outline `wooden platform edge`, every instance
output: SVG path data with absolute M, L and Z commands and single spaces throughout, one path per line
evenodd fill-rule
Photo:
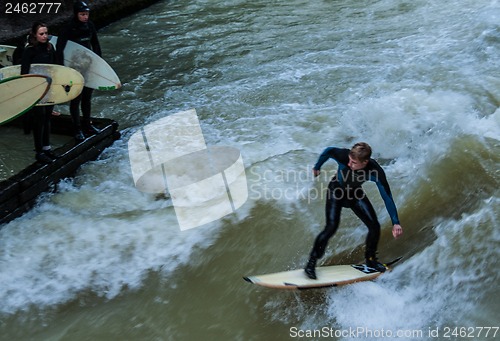
M 40 194 L 55 189 L 59 180 L 73 176 L 80 166 L 89 161 L 94 160 L 108 147 L 112 145 L 121 135 L 118 129 L 118 123 L 114 120 L 103 118 L 92 118 L 93 124 L 102 131 L 99 133 L 86 139 L 85 141 L 78 143 L 73 139 L 61 147 L 54 150 L 60 158 L 49 164 L 33 163 L 18 173 L 7 179 L 0 182 L 0 229 L 5 224 L 21 216 L 34 206 Z M 72 132 L 71 118 L 67 115 L 52 117 L 53 133 L 71 136 Z M 13 121 L 14 126 L 20 124 Z

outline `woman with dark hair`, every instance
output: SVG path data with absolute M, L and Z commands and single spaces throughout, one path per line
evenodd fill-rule
M 96 29 L 93 23 L 89 19 L 89 13 L 90 9 L 86 3 L 82 1 L 77 1 L 74 5 L 74 17 L 66 28 L 60 33 L 56 46 L 57 56 L 58 61 L 62 66 L 64 63 L 64 50 L 68 40 L 72 41 L 89 49 L 101 57 L 101 50 L 97 35 Z M 96 134 L 100 131 L 91 124 L 91 101 L 93 89 L 84 86 L 82 93 L 70 102 L 70 112 L 73 120 L 75 131 L 75 139 L 82 142 L 85 138 L 84 132 L 88 136 Z M 82 113 L 82 121 L 80 121 L 80 106 Z
M 33 24 L 29 37 L 29 43 L 24 50 L 22 55 L 21 66 L 21 74 L 30 74 L 31 64 L 39 63 L 48 64 L 56 64 L 56 59 L 54 46 L 49 42 L 47 25 L 41 22 L 37 22 Z M 35 156 L 36 160 L 42 163 L 49 163 L 58 157 L 51 151 L 50 140 L 50 120 L 54 105 L 48 106 L 36 106 L 31 109 L 29 114 L 32 116 L 32 122 L 34 141 L 36 155 Z

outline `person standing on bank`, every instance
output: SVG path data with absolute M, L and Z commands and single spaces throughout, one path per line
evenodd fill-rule
M 56 64 L 56 59 L 54 46 L 48 40 L 48 29 L 46 24 L 39 22 L 33 24 L 29 37 L 29 42 L 22 54 L 21 63 L 21 74 L 30 74 L 31 64 L 37 63 L 50 64 Z M 32 108 L 28 114 L 32 118 L 32 122 L 35 150 L 36 154 L 35 157 L 37 161 L 47 164 L 52 162 L 57 157 L 51 149 L 50 142 L 50 122 L 51 116 L 54 106 L 51 105 L 47 106 L 36 106 Z
M 86 3 L 82 1 L 77 1 L 74 5 L 74 16 L 68 26 L 60 32 L 56 46 L 57 56 L 59 64 L 64 65 L 64 50 L 68 40 L 75 42 L 91 50 L 101 57 L 101 49 L 94 24 L 89 19 L 90 9 Z M 74 125 L 75 131 L 75 139 L 80 142 L 85 140 L 85 135 L 90 136 L 99 133 L 99 130 L 91 124 L 91 101 L 93 89 L 84 87 L 80 95 L 70 102 L 70 111 Z M 82 120 L 80 120 L 80 106 L 82 113 Z
M 350 208 L 368 228 L 365 252 L 366 265 L 382 272 L 386 270 L 385 266 L 378 261 L 376 255 L 380 232 L 380 226 L 374 209 L 362 188 L 362 184 L 367 181 L 375 182 L 383 199 L 393 225 L 392 233 L 395 239 L 400 237 L 403 232 L 399 220 L 397 211 L 385 173 L 379 164 L 371 158 L 372 150 L 368 143 L 361 142 L 356 144 L 350 149 L 330 147 L 323 151 L 313 169 L 313 173 L 315 177 L 319 176 L 321 167 L 330 157 L 338 163 L 337 175 L 333 177 L 328 186 L 325 211 L 326 215 L 326 225 L 324 229 L 316 238 L 307 264 L 304 270 L 309 279 L 317 279 L 315 270 L 317 260 L 323 256 L 329 239 L 335 234 L 339 225 L 342 207 Z

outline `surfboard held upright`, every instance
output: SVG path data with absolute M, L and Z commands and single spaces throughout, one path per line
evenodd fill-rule
M 340 286 L 357 282 L 373 280 L 384 273 L 368 267 L 364 264 L 351 264 L 349 265 L 338 265 L 319 267 L 316 268 L 317 280 L 310 279 L 306 276 L 304 270 L 300 269 L 269 274 L 244 277 L 245 280 L 251 283 L 269 288 L 295 290 Z M 387 272 L 391 270 L 390 266 L 403 258 L 399 257 L 390 262 L 386 263 Z
M 67 41 L 64 51 L 64 65 L 72 68 L 80 72 L 84 78 L 86 87 L 98 90 L 113 90 L 121 87 L 121 83 L 119 78 L 113 69 L 105 60 L 89 49 L 72 41 Z M 57 45 L 58 36 L 51 36 L 50 42 L 55 46 Z
M 84 78 L 79 72 L 71 68 L 53 64 L 30 64 L 30 74 L 42 75 L 51 78 L 51 84 L 47 93 L 36 105 L 39 106 L 53 105 L 68 102 L 77 97 L 82 91 L 84 83 Z M 0 69 L 0 80 L 18 76 L 20 75 L 21 69 L 21 65 L 19 65 L 5 67 Z

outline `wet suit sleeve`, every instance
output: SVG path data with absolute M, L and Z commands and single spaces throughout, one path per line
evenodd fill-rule
M 33 51 L 31 47 L 27 47 L 23 52 L 23 53 L 21 61 L 21 70 L 20 74 L 22 75 L 25 74 L 29 74 L 31 64 L 32 56 L 32 51 Z
M 60 35 L 57 40 L 56 49 L 56 63 L 60 65 L 64 65 L 64 50 L 67 44 L 68 38 L 67 30 L 64 30 Z
M 343 149 L 332 147 L 328 147 L 323 151 L 314 167 L 315 170 L 320 170 L 322 166 L 329 158 L 333 158 L 334 159 L 338 162 L 341 157 L 341 152 L 342 154 Z
M 389 214 L 393 225 L 400 224 L 397 209 L 394 201 L 392 195 L 391 190 L 384 171 L 377 163 L 376 170 L 376 175 L 371 175 L 371 180 L 375 182 L 379 190 L 381 196 L 385 204 L 387 210 Z
M 96 30 L 94 25 L 92 23 L 91 32 L 92 32 L 91 37 L 91 41 L 90 41 L 92 48 L 93 52 L 94 52 L 101 57 L 102 57 L 102 53 L 100 45 L 97 34 L 97 30 Z

